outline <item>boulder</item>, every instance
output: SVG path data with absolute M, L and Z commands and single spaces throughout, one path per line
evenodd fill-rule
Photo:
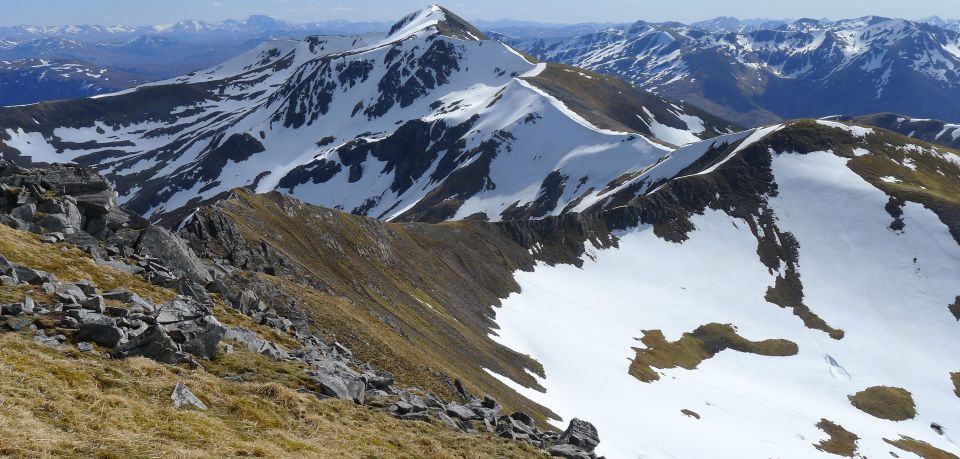
M 452 402 L 446 406 L 446 413 L 452 417 L 466 421 L 478 420 L 482 418 L 468 407 Z
M 15 265 L 10 262 L 4 257 L 0 254 L 0 274 L 9 276 L 14 273 Z
M 212 281 L 210 275 L 193 252 L 180 237 L 163 228 L 156 226 L 149 226 L 142 233 L 136 248 L 142 253 L 148 254 L 158 259 L 176 274 L 187 278 L 195 282 L 205 285 Z
M 547 449 L 547 453 L 554 457 L 560 457 L 566 459 L 592 459 L 595 457 L 589 453 L 571 444 L 561 444 L 552 446 Z
M 178 343 L 183 351 L 204 359 L 211 359 L 216 356 L 219 349 L 219 344 L 227 330 L 214 316 L 209 315 L 192 320 L 183 321 L 165 325 L 161 325 L 174 342 Z
M 11 210 L 10 213 L 11 216 L 21 221 L 28 223 L 34 223 L 34 215 L 36 211 L 36 206 L 31 203 L 29 204 L 24 204 Z
M 76 287 L 80 289 L 84 294 L 89 296 L 96 294 L 97 288 L 95 283 L 89 280 L 82 280 L 75 283 Z
M 321 387 L 325 395 L 347 400 L 351 400 L 363 405 L 366 388 L 366 385 L 361 375 L 351 369 L 342 362 L 331 358 L 322 357 L 309 361 L 313 369 L 306 371 Z
M 82 304 L 88 299 L 80 288 L 73 284 L 58 282 L 51 283 L 52 289 L 51 293 L 62 299 L 66 302 L 73 303 Z
M 113 300 L 128 304 L 133 301 L 135 294 L 125 289 L 117 289 L 112 291 L 100 294 L 105 300 Z
M 43 272 L 45 271 L 36 270 L 22 266 L 14 266 L 14 272 L 18 280 L 23 283 L 28 283 L 32 285 L 41 285 L 56 279 L 56 277 L 49 273 Z
M 162 363 L 172 364 L 181 363 L 189 360 L 188 356 L 182 352 L 179 345 L 175 343 L 162 327 L 155 325 L 150 327 L 145 331 L 132 339 L 117 349 L 117 355 L 123 357 L 141 356 L 155 360 Z
M 208 409 L 206 405 L 189 390 L 182 382 L 178 382 L 175 386 L 171 395 L 171 399 L 175 408 L 195 408 L 205 412 Z
M 77 332 L 76 337 L 77 341 L 90 341 L 102 346 L 109 348 L 113 348 L 117 347 L 124 336 L 123 330 L 116 326 L 116 320 L 99 314 L 90 313 L 84 318 Z
M 33 314 L 39 309 L 33 299 L 29 297 L 25 297 L 24 301 L 22 304 L 22 312 L 28 314 Z
M 567 428 L 560 438 L 560 442 L 576 446 L 588 452 L 592 452 L 600 442 L 597 430 L 591 423 L 581 420 L 577 418 L 573 418 L 570 422 Z
M 0 305 L 0 312 L 2 315 L 13 316 L 20 315 L 23 311 L 23 303 L 14 303 L 12 304 L 8 304 Z
M 55 232 L 70 233 L 74 232 L 78 229 L 72 226 L 71 225 L 69 219 L 63 214 L 51 214 L 40 219 L 37 223 L 40 227 L 50 232 Z
M 158 323 L 163 325 L 198 319 L 210 315 L 209 309 L 202 305 L 192 302 L 186 301 L 180 297 L 160 306 L 156 319 Z
M 6 329 L 16 332 L 20 331 L 29 327 L 33 324 L 32 320 L 25 318 L 9 318 L 4 325 Z
M 105 312 L 106 306 L 105 301 L 102 296 L 95 295 L 88 298 L 81 303 L 84 309 L 90 310 L 94 312 L 101 313 Z

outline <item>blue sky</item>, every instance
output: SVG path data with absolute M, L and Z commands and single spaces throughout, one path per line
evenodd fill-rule
M 439 3 L 468 19 L 507 19 L 568 23 L 593 21 L 610 22 L 627 22 L 640 19 L 652 21 L 675 20 L 689 22 L 724 15 L 745 18 L 856 17 L 871 14 L 912 19 L 935 15 L 950 18 L 960 18 L 960 0 L 643 0 L 452 0 Z M 391 21 L 409 12 L 426 6 L 430 0 L 146 0 L 1 0 L 3 13 L 0 17 L 0 25 L 31 24 L 122 24 L 139 25 L 172 22 L 186 18 L 217 21 L 229 18 L 243 18 L 252 14 L 266 14 L 280 17 L 295 23 L 333 19 Z

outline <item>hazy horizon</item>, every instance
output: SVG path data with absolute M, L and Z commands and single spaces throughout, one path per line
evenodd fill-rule
M 440 3 L 454 12 L 472 21 L 512 21 L 559 25 L 577 24 L 590 22 L 625 23 L 637 21 L 690 23 L 726 16 L 747 20 L 768 18 L 772 20 L 810 18 L 844 19 L 874 15 L 915 20 L 933 16 L 960 18 L 960 0 L 916 0 L 909 5 L 898 2 L 853 0 L 841 3 L 824 0 L 809 0 L 801 4 L 773 2 L 762 0 L 732 0 L 721 3 L 708 0 L 683 0 L 666 4 L 641 0 L 595 0 L 589 3 L 567 1 L 551 2 L 544 0 L 490 0 L 482 4 Z M 379 0 L 230 0 L 208 1 L 170 0 L 161 5 L 115 0 L 89 0 L 81 3 L 67 0 L 38 0 L 28 5 L 19 4 L 6 6 L 0 26 L 34 25 L 39 26 L 68 25 L 124 25 L 137 26 L 173 23 L 184 20 L 198 20 L 215 23 L 230 19 L 243 19 L 253 15 L 269 15 L 294 23 L 303 23 L 342 20 L 352 22 L 392 22 L 406 14 L 427 6 L 430 2 L 407 0 L 394 0 L 385 5 Z M 50 8 L 36 8 L 37 3 L 46 4 Z

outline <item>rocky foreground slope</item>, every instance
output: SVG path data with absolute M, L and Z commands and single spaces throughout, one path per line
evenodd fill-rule
M 568 457 L 590 457 L 599 440 L 594 426 L 575 418 L 564 432 L 537 428 L 537 418 L 520 411 L 509 411 L 494 398 L 472 396 L 469 385 L 438 372 L 447 385 L 442 395 L 410 385 L 431 380 L 406 374 L 395 376 L 356 355 L 336 338 L 336 329 L 318 330 L 322 322 L 305 319 L 281 292 L 253 290 L 272 287 L 270 280 L 245 279 L 235 266 L 197 257 L 178 236 L 118 209 L 110 182 L 87 170 L 70 165 L 28 170 L 2 161 L 0 179 L 3 189 L 0 264 L 2 302 L 0 325 L 9 335 L 3 336 L 5 377 L 19 378 L 0 391 L 0 398 L 17 412 L 0 415 L 0 431 L 25 432 L 53 439 L 45 443 L 0 442 L 0 451 L 10 455 L 145 454 L 155 451 L 218 456 L 231 447 L 243 455 L 333 454 L 339 456 L 364 456 L 370 454 L 536 456 L 539 450 Z M 56 374 L 68 374 L 71 391 L 51 398 L 23 392 L 28 387 L 57 387 Z M 146 411 L 157 411 L 171 422 L 182 423 L 179 432 L 159 425 L 148 432 L 138 431 Z M 102 428 L 81 411 L 106 403 L 113 405 L 112 416 L 121 420 Z M 227 431 L 221 438 L 198 438 L 199 430 L 215 426 Z M 255 439 L 286 425 L 280 438 Z M 50 416 L 44 407 L 55 406 L 67 416 Z M 337 417 L 319 422 L 306 411 Z M 185 421 L 184 408 L 204 412 Z M 336 439 L 323 440 L 313 429 L 325 430 Z M 344 400 L 366 409 L 351 407 L 322 400 Z M 333 321 L 348 320 L 357 314 L 345 311 Z M 425 425 L 397 425 L 389 418 L 420 423 Z M 145 372 L 167 383 L 142 381 Z M 375 432 L 389 425 L 392 433 Z

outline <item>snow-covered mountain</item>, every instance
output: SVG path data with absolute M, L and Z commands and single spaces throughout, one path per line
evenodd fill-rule
M 842 113 L 864 113 L 890 111 L 944 119 L 960 119 L 960 105 L 942 102 L 960 98 L 960 33 L 925 23 L 871 16 L 857 19 L 828 22 L 806 19 L 773 28 L 744 27 L 735 32 L 726 31 L 723 21 L 711 27 L 715 32 L 696 27 L 641 22 L 566 38 L 513 40 L 510 44 L 543 60 L 574 65 L 623 78 L 649 91 L 690 102 L 727 119 L 746 125 L 754 125 L 801 117 L 819 117 Z
M 304 41 L 273 42 L 209 70 L 100 98 L 0 110 L 0 133 L 5 155 L 41 162 L 75 162 L 96 167 L 116 180 L 123 203 L 152 218 L 207 199 L 238 186 L 248 186 L 260 191 L 279 189 L 312 203 L 391 220 L 440 220 L 469 217 L 495 220 L 546 216 L 590 205 L 625 172 L 640 173 L 680 145 L 732 131 L 731 125 L 699 110 L 640 91 L 616 79 L 565 66 L 539 63 L 494 40 L 441 7 L 432 7 L 403 18 L 388 33 L 346 37 L 311 37 Z

